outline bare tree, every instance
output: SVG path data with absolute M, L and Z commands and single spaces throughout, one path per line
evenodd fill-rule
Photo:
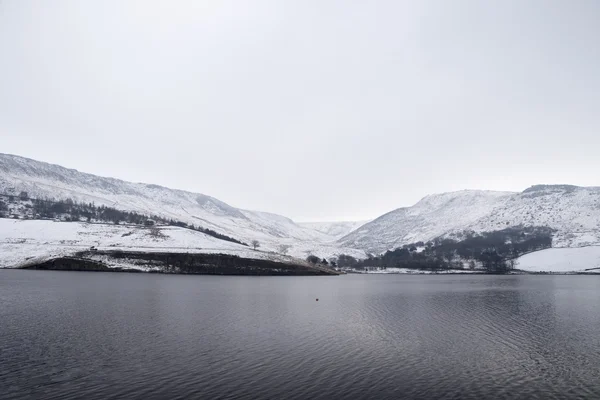
M 167 238 L 167 237 L 162 231 L 162 230 L 156 227 L 151 227 L 149 230 L 148 235 L 154 239 L 155 240 L 163 240 Z M 129 236 L 127 233 L 123 235 L 125 235 Z M 128 233 L 131 234 L 131 233 L 132 232 Z
M 260 245 L 259 241 L 255 239 L 251 241 L 251 244 L 254 250 L 255 250 L 260 247 Z
M 283 245 L 279 245 L 278 248 L 279 253 L 283 254 L 287 254 L 291 246 L 289 245 L 281 244 Z

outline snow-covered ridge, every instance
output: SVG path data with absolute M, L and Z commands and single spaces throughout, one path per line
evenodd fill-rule
M 173 189 L 151 184 L 126 182 L 118 179 L 101 177 L 60 166 L 37 161 L 13 155 L 0 154 L 0 193 L 15 194 L 25 191 L 31 198 L 46 198 L 60 200 L 70 198 L 76 202 L 94 203 L 126 211 L 130 211 L 172 219 L 200 226 L 248 243 L 258 239 L 263 250 L 278 251 L 281 245 L 289 246 L 288 254 L 304 259 L 308 254 L 314 254 L 322 258 L 328 258 L 343 253 L 364 258 L 364 251 L 343 247 L 336 243 L 337 237 L 298 224 L 286 217 L 269 213 L 239 209 L 208 195 Z
M 546 226 L 556 230 L 554 237 L 553 247 L 572 247 L 596 244 L 600 244 L 600 187 L 580 187 L 569 185 L 536 185 L 520 193 L 468 190 L 427 196 L 412 207 L 400 208 L 382 216 L 340 239 L 340 245 L 364 249 L 369 252 L 378 253 L 410 243 L 421 241 L 428 241 L 441 236 L 450 236 L 466 231 L 480 232 L 501 230 L 508 227 L 525 226 Z
M 298 223 L 300 226 L 315 230 L 337 239 L 342 237 L 357 229 L 370 221 L 366 220 L 367 221 L 343 221 L 321 222 L 302 222 Z

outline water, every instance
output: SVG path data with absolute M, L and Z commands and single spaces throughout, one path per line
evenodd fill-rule
M 0 274 L 0 397 L 4 399 L 39 398 L 50 399 L 171 398 L 293 399 L 376 398 L 474 398 L 600 398 L 600 278 L 579 276 L 378 276 L 304 277 L 228 277 L 2 270 Z

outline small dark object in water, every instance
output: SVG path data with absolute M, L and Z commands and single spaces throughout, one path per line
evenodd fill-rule
M 319 301 L 318 297 L 316 300 L 317 301 Z

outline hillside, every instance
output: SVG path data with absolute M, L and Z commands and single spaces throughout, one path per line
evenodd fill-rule
M 302 222 L 297 225 L 314 230 L 322 233 L 334 238 L 338 239 L 347 235 L 370 221 L 335 221 L 331 222 Z
M 218 252 L 243 256 L 263 257 L 268 253 L 256 252 L 245 246 L 216 239 L 201 233 L 176 227 L 144 228 L 132 226 L 75 222 L 59 222 L 44 220 L 16 220 L 0 218 L 0 267 L 19 267 L 27 261 L 38 261 L 60 256 L 71 255 L 79 251 L 86 250 L 93 246 L 99 249 L 115 249 L 137 251 L 147 251 Z
M 563 185 L 537 185 L 519 193 L 468 190 L 427 196 L 412 207 L 400 208 L 382 216 L 340 239 L 339 245 L 358 248 L 377 254 L 406 244 L 422 241 L 426 242 L 438 237 L 460 237 L 465 231 L 482 232 L 495 231 L 510 227 L 527 226 L 525 227 L 544 226 L 555 229 L 553 247 L 574 247 L 600 243 L 600 188 Z
M 58 166 L 13 155 L 0 154 L 0 193 L 17 195 L 24 190 L 31 198 L 62 200 L 70 199 L 79 203 L 92 203 L 126 211 L 158 216 L 200 226 L 247 243 L 258 239 L 263 250 L 278 251 L 281 244 L 289 246 L 288 254 L 303 258 L 310 254 L 314 254 L 322 258 L 328 258 L 341 253 L 351 254 L 357 257 L 364 257 L 364 252 L 354 249 L 344 248 L 335 242 L 336 237 L 295 223 L 290 219 L 279 215 L 263 212 L 238 209 L 210 196 L 150 184 L 126 182 L 118 179 L 101 177 Z
M 376 254 L 399 247 L 405 244 L 434 239 L 451 231 L 464 229 L 492 212 L 496 205 L 504 203 L 511 197 L 512 193 L 484 191 L 462 191 L 460 192 L 427 196 L 412 207 L 402 208 L 387 213 L 340 239 L 339 243 L 345 246 L 360 248 Z
M 176 227 L 144 227 L 121 225 L 77 222 L 59 222 L 47 220 L 16 220 L 0 218 L 0 268 L 27 268 L 58 262 L 63 265 L 51 269 L 63 269 L 70 263 L 77 263 L 76 269 L 81 269 L 81 265 L 102 265 L 104 270 L 114 269 L 165 272 L 184 272 L 172 269 L 185 267 L 186 273 L 221 273 L 262 274 L 312 274 L 333 273 L 292 257 L 253 249 L 242 245 L 221 240 L 193 230 Z M 220 269 L 226 262 L 236 269 Z M 264 271 L 265 267 L 270 267 L 269 271 Z
M 552 229 L 552 247 L 577 247 L 600 244 L 600 188 L 563 185 L 536 185 L 520 193 L 468 190 L 427 196 L 413 206 L 397 209 L 369 222 L 331 222 L 297 223 L 283 216 L 266 212 L 240 209 L 207 195 L 168 188 L 150 184 L 128 182 L 112 178 L 105 178 L 17 156 L 0 154 L 0 193 L 17 196 L 23 191 L 32 199 L 51 199 L 96 207 L 95 214 L 118 210 L 139 215 L 131 215 L 137 219 L 141 216 L 158 220 L 160 224 L 190 227 L 198 233 L 206 233 L 220 243 L 215 248 L 228 249 L 230 245 L 242 246 L 256 240 L 260 243 L 260 250 L 266 253 L 285 253 L 296 258 L 304 259 L 310 254 L 327 259 L 344 254 L 360 259 L 366 257 L 366 252 L 376 254 L 421 241 L 427 242 L 437 238 L 451 238 L 460 240 L 473 233 L 495 232 L 510 228 L 536 227 Z M 32 217 L 24 202 L 9 206 L 7 212 L 17 218 Z M 74 221 L 108 222 L 89 216 L 84 219 L 80 216 Z M 204 248 L 202 236 L 193 236 Z M 178 247 L 173 242 L 166 247 Z M 229 242 L 224 245 L 219 238 Z M 249 256 L 260 254 L 252 251 Z

